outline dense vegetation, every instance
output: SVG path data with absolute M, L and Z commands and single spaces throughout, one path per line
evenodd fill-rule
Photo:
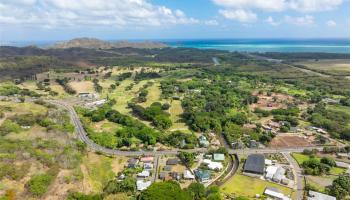
M 129 104 L 129 106 L 132 110 L 135 115 L 140 118 L 147 121 L 151 121 L 154 126 L 159 129 L 164 130 L 169 128 L 172 126 L 172 122 L 169 117 L 169 113 L 164 112 L 163 110 L 163 106 L 162 104 L 158 102 L 153 102 L 150 107 L 145 108 L 139 105 L 133 104 Z

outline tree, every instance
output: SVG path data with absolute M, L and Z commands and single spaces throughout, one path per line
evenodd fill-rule
M 350 194 L 350 176 L 348 175 L 340 175 L 339 177 L 335 179 L 330 187 L 329 186 L 328 192 L 329 194 L 334 196 L 338 199 L 343 199 Z
M 105 187 L 104 186 L 103 192 L 107 194 L 114 194 L 122 192 L 135 192 L 136 190 L 136 181 L 135 179 L 131 177 L 128 177 L 123 180 L 124 181 L 113 180 L 109 181 Z
M 165 182 L 157 182 L 152 184 L 152 185 L 142 192 L 139 199 L 142 200 L 192 200 L 192 198 L 190 194 L 186 191 L 182 190 L 179 184 L 173 181 L 169 181 Z
M 179 156 L 182 161 L 186 166 L 191 167 L 194 163 L 195 158 L 195 154 L 194 153 L 186 152 L 180 152 Z
M 330 157 L 324 157 L 321 159 L 321 163 L 328 165 L 331 167 L 335 167 L 336 165 L 336 163 L 334 159 Z
M 193 183 L 191 183 L 187 189 L 187 190 L 190 194 L 191 195 L 193 200 L 200 200 L 204 197 L 205 197 L 206 190 L 203 184 L 195 182 Z

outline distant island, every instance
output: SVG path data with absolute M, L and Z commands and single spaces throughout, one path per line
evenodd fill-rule
M 136 48 L 147 49 L 160 48 L 164 48 L 169 46 L 163 43 L 151 41 L 134 42 L 124 41 L 120 41 L 110 42 L 93 38 L 76 38 L 71 40 L 56 43 L 48 47 L 48 48 L 55 49 L 59 49 L 78 48 L 99 49 L 123 48 L 127 47 Z

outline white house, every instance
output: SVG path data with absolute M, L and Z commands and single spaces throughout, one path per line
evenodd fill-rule
M 145 170 L 137 174 L 138 178 L 139 177 L 145 178 L 150 176 L 150 171 Z
M 184 179 L 191 180 L 195 179 L 195 177 L 189 170 L 185 170 L 183 177 L 184 175 Z
M 148 188 L 152 183 L 151 181 L 147 181 L 145 182 L 142 180 L 137 180 L 136 185 L 137 185 L 137 189 L 138 191 L 142 191 Z

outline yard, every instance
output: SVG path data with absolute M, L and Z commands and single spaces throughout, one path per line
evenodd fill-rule
M 273 187 L 277 188 L 283 193 L 286 195 L 289 195 L 293 197 L 295 193 L 292 189 L 273 183 L 262 180 L 255 178 L 250 177 L 240 174 L 236 174 L 230 179 L 226 182 L 220 187 L 222 191 L 223 192 L 227 194 L 235 194 L 238 196 L 246 196 L 253 199 L 256 195 L 257 194 L 262 195 L 266 187 Z

